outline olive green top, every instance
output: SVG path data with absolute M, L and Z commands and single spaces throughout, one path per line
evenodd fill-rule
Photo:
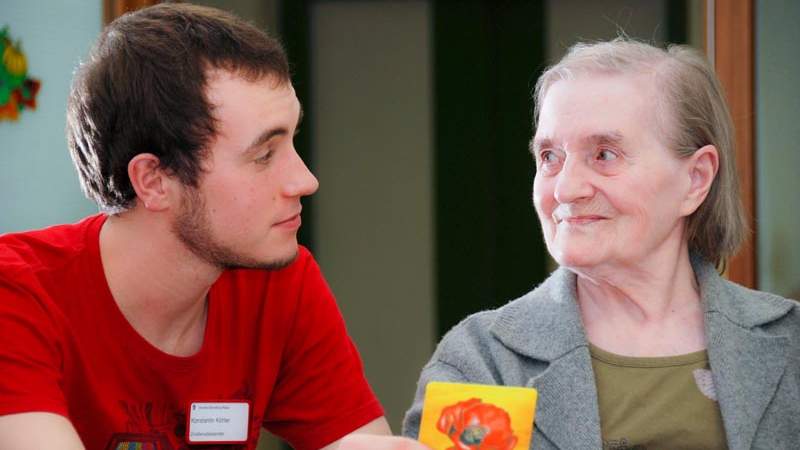
M 596 381 L 603 446 L 604 450 L 711 449 L 727 449 L 725 433 L 706 351 L 702 351 L 670 357 L 631 357 L 612 354 L 590 344 L 590 352 Z

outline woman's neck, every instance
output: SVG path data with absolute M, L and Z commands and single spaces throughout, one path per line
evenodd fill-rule
M 699 291 L 689 257 L 688 247 L 684 244 L 674 249 L 661 249 L 641 261 L 628 265 L 622 264 L 575 270 L 578 276 L 576 289 L 583 322 L 590 342 L 607 351 L 632 356 L 662 356 L 688 353 L 705 348 L 703 313 Z

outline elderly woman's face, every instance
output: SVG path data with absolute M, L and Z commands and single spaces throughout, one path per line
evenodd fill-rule
M 655 91 L 647 78 L 641 76 L 597 75 L 556 82 L 548 91 L 541 107 L 539 122 L 532 148 L 537 167 L 533 191 L 533 198 L 549 252 L 563 266 L 589 269 L 598 265 L 625 266 L 636 265 L 655 250 L 664 245 L 681 245 L 682 238 L 683 201 L 691 183 L 681 160 L 668 150 L 657 128 Z

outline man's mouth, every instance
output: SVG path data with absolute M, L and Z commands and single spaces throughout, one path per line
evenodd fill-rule
M 301 223 L 301 217 L 299 211 L 298 213 L 288 217 L 285 219 L 275 223 L 274 226 L 278 227 L 295 228 L 299 227 Z

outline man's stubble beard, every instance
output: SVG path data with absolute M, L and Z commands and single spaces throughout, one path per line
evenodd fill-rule
M 186 187 L 180 211 L 172 225 L 172 231 L 185 246 L 196 256 L 212 265 L 224 270 L 229 269 L 262 269 L 271 270 L 283 268 L 292 263 L 297 256 L 297 251 L 287 258 L 263 261 L 243 255 L 219 242 L 212 231 L 204 199 L 196 189 L 190 187 Z

